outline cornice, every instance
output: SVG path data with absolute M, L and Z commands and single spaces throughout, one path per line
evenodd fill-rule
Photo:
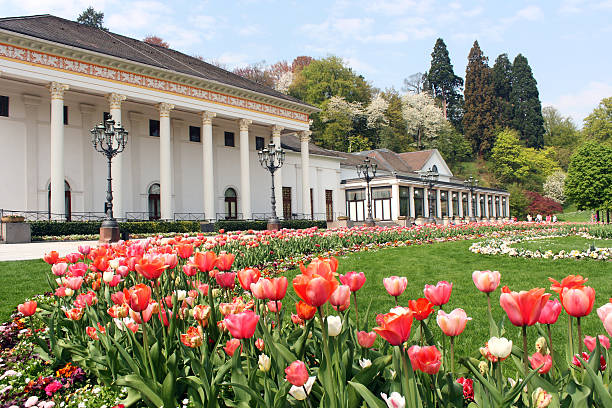
M 310 106 L 292 102 L 235 86 L 182 73 L 120 58 L 100 53 L 29 36 L 22 34 L 0 29 L 0 42 L 18 47 L 92 64 L 167 81 L 200 89 L 224 94 L 228 96 L 246 99 L 251 101 L 301 113 L 307 116 L 320 110 Z

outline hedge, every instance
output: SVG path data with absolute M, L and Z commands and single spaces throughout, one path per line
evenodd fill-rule
M 31 233 L 33 237 L 51 236 L 82 235 L 98 234 L 102 222 L 94 221 L 79 222 L 75 221 L 66 222 L 44 221 L 34 221 L 29 223 L 31 227 Z M 200 223 L 196 221 L 176 221 L 172 222 L 156 221 L 145 221 L 141 222 L 119 222 L 120 231 L 132 234 L 155 233 L 164 233 L 175 232 L 179 233 L 200 231 Z
M 254 221 L 244 220 L 221 220 L 216 222 L 215 223 L 215 230 L 219 230 L 222 229 L 226 231 L 247 230 L 265 230 L 267 226 L 267 221 L 261 220 Z M 299 220 L 281 220 L 281 227 L 291 229 L 303 229 L 312 227 L 325 228 L 327 227 L 327 221 Z

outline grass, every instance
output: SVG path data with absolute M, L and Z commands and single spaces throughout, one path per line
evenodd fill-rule
M 569 236 L 567 237 L 551 238 L 520 242 L 511 246 L 513 247 L 535 251 L 536 250 L 540 250 L 541 252 L 550 250 L 556 253 L 562 250 L 569 251 L 574 250 L 578 250 L 582 251 L 587 249 L 592 245 L 599 248 L 612 248 L 612 239 L 591 240 L 576 236 Z
M 0 278 L 3 283 L 0 287 L 0 323 L 8 320 L 11 314 L 16 308 L 17 305 L 23 302 L 26 298 L 49 291 L 49 287 L 45 275 L 50 272 L 49 265 L 41 260 L 31 260 L 29 261 L 16 261 L 0 262 Z

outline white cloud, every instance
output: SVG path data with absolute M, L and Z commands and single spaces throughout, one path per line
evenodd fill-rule
M 257 24 L 252 24 L 250 25 L 246 25 L 242 27 L 238 30 L 238 34 L 242 36 L 251 36 L 256 35 L 261 33 L 261 27 Z
M 355 57 L 348 57 L 344 59 L 345 63 L 349 66 L 355 71 L 361 74 L 371 74 L 379 72 L 375 67 Z
M 598 81 L 592 81 L 587 86 L 576 92 L 564 94 L 558 97 L 556 101 L 542 104 L 545 106 L 551 105 L 557 108 L 562 114 L 571 116 L 578 126 L 582 126 L 583 119 L 590 114 L 603 98 L 612 96 L 612 84 Z
M 225 52 L 219 56 L 216 60 L 217 61 L 228 66 L 231 69 L 237 67 L 244 66 L 249 64 L 249 56 L 243 53 L 239 53 Z
M 379 13 L 394 16 L 406 14 L 408 11 L 412 14 L 423 14 L 430 10 L 432 6 L 432 2 L 425 0 L 373 0 L 366 7 L 366 11 Z

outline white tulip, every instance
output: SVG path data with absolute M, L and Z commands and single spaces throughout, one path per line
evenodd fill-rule
M 290 390 L 289 389 L 289 394 L 293 396 L 297 400 L 305 400 L 310 392 L 316 378 L 315 376 L 310 376 L 304 386 L 300 387 L 292 386 Z
M 109 262 L 109 266 L 113 269 L 117 269 L 119 265 L 119 260 L 117 259 L 111 259 Z
M 178 290 L 176 291 L 177 299 L 178 301 L 182 301 L 186 298 L 187 294 L 188 293 L 184 290 Z
M 488 342 L 488 348 L 490 353 L 494 356 L 501 359 L 505 359 L 511 354 L 513 345 L 512 341 L 505 338 L 491 337 Z
M 270 357 L 264 354 L 259 355 L 258 363 L 259 369 L 263 372 L 268 372 L 270 369 L 271 365 L 271 361 Z
M 327 318 L 328 330 L 328 335 L 334 337 L 340 334 L 342 327 L 342 321 L 341 317 L 337 316 L 328 316 Z
M 382 398 L 384 399 L 387 404 L 388 408 L 404 408 L 405 406 L 405 398 L 400 394 L 397 392 L 392 392 L 388 398 L 385 393 L 381 393 Z
M 73 295 L 74 291 L 72 289 L 68 288 L 66 288 L 65 291 L 65 295 L 68 296 L 68 297 Z
M 362 369 L 364 369 L 371 366 L 372 365 L 371 360 L 367 359 L 360 359 L 359 361 L 359 365 L 360 365 Z
M 105 271 L 103 274 L 103 280 L 105 283 L 109 283 L 112 281 L 114 274 L 114 272 L 112 271 Z

